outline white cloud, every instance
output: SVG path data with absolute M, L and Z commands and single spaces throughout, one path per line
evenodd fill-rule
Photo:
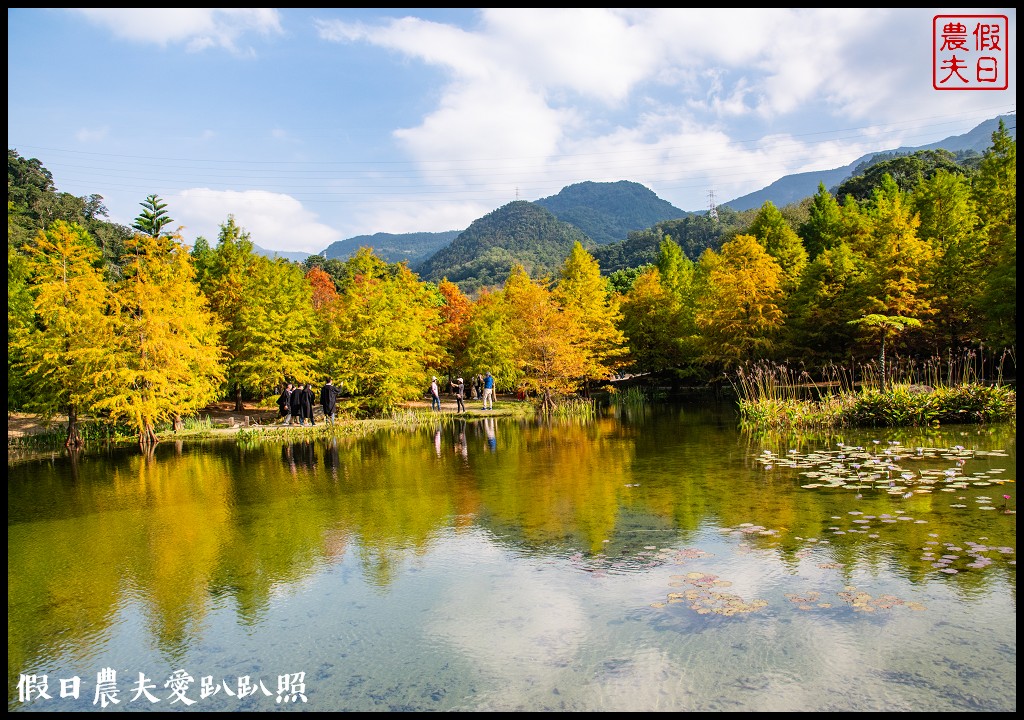
M 408 17 L 377 25 L 317 21 L 323 40 L 369 43 L 447 70 L 450 74 L 434 106 L 416 123 L 393 132 L 426 177 L 443 171 L 452 190 L 480 188 L 482 166 L 493 173 L 488 187 L 495 191 L 507 184 L 545 187 L 539 198 L 577 181 L 627 179 L 642 182 L 684 209 L 701 209 L 712 184 L 722 201 L 753 191 L 788 173 L 841 166 L 878 147 L 865 131 L 844 139 L 804 133 L 812 115 L 818 127 L 838 122 L 841 129 L 898 122 L 885 133 L 894 148 L 914 129 L 910 118 L 922 125 L 969 100 L 938 96 L 923 79 L 930 69 L 930 15 L 908 9 L 636 9 L 483 9 L 478 27 L 462 29 Z
M 278 10 L 270 8 L 137 8 L 74 8 L 70 10 L 83 15 L 94 23 L 106 28 L 119 37 L 135 42 L 156 44 L 165 47 L 171 44 L 184 44 L 187 50 L 197 52 L 210 47 L 220 47 L 238 53 L 252 51 L 239 48 L 238 43 L 243 36 L 253 32 L 264 36 L 283 33 Z
M 81 128 L 75 133 L 75 137 L 79 142 L 89 144 L 99 142 L 107 138 L 109 131 L 109 127 L 104 126 L 97 128 Z
M 454 230 L 463 231 L 475 220 L 480 218 L 496 208 L 493 204 L 473 202 L 430 201 L 418 202 L 414 201 L 407 204 L 388 204 L 388 207 L 360 212 L 346 225 L 350 230 L 344 233 L 345 237 L 382 232 L 396 234 L 418 232 L 440 232 Z M 514 194 L 508 201 L 515 200 Z
M 559 88 L 609 104 L 621 102 L 638 83 L 650 77 L 656 69 L 662 51 L 650 44 L 644 27 L 627 22 L 625 17 L 610 10 L 595 8 L 579 9 L 499 8 L 483 11 L 484 31 L 489 41 L 482 45 L 500 67 L 513 67 L 526 78 L 530 85 L 542 91 Z
M 221 225 L 226 222 L 229 215 L 233 215 L 237 224 L 249 233 L 253 242 L 266 250 L 318 252 L 344 237 L 339 231 L 318 221 L 316 214 L 304 208 L 300 202 L 287 195 L 263 191 L 218 191 L 205 188 L 191 188 L 168 198 L 167 202 L 174 211 L 175 226 L 184 225 L 183 236 L 190 242 L 199 236 L 205 237 L 212 246 L 216 244 Z

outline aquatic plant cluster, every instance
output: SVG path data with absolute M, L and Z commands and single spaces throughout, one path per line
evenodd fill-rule
M 736 594 L 714 589 L 728 587 L 734 583 L 720 579 L 717 575 L 694 571 L 683 575 L 672 575 L 674 580 L 683 580 L 670 583 L 673 587 L 694 586 L 681 592 L 670 592 L 666 603 L 652 603 L 652 607 L 659 608 L 671 603 L 686 602 L 697 613 L 703 615 L 712 613 L 723 616 L 730 616 L 743 613 L 751 613 L 766 608 L 769 604 L 767 600 L 757 599 L 748 602 Z
M 971 450 L 958 445 L 951 448 L 917 447 L 905 448 L 897 441 L 888 441 L 884 449 L 876 439 L 870 449 L 860 446 L 848 447 L 840 441 L 835 450 L 823 450 L 802 454 L 795 450 L 789 450 L 783 457 L 770 450 L 763 450 L 757 460 L 767 471 L 777 467 L 799 468 L 801 475 L 814 481 L 800 486 L 806 489 L 825 488 L 844 488 L 858 490 L 876 489 L 907 499 L 916 494 L 930 494 L 936 489 L 945 492 L 954 492 L 969 486 L 986 486 L 1014 481 L 1000 478 L 1003 469 L 994 469 L 970 476 L 963 475 L 963 468 L 967 460 L 985 455 L 1006 455 L 996 451 Z M 914 470 L 909 464 L 935 458 L 949 460 L 952 464 L 950 468 Z

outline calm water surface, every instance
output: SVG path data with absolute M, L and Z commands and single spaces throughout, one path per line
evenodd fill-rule
M 612 413 L 591 422 L 547 425 L 492 419 L 347 439 L 239 446 L 235 442 L 160 444 L 149 458 L 136 448 L 8 464 L 8 708 L 23 711 L 100 710 L 104 697 L 117 699 L 105 711 L 185 709 L 196 711 L 345 710 L 1015 711 L 1016 707 L 1016 533 L 1015 426 L 867 431 L 785 438 L 741 433 L 731 408 L 676 407 Z M 117 677 L 98 688 L 112 691 L 97 702 L 98 674 L 110 668 Z M 28 700 L 19 700 L 19 681 L 35 675 Z M 38 693 L 44 675 L 49 700 Z

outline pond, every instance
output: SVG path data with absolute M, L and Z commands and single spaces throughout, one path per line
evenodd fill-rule
M 283 443 L 163 442 L 148 457 L 132 447 L 8 464 L 8 708 L 17 711 L 157 710 L 240 711 L 1016 711 L 1015 425 L 870 430 L 781 437 L 742 432 L 730 405 L 607 408 L 597 419 L 543 423 L 491 418 L 348 438 Z

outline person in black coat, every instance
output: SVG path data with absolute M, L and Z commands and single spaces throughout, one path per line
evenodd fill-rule
M 313 417 L 313 409 L 315 401 L 315 396 L 310 384 L 307 382 L 301 392 L 300 406 L 301 412 L 300 419 L 303 425 L 308 418 L 311 427 L 315 425 Z
M 335 413 L 338 393 L 336 388 L 332 383 L 332 379 L 328 378 L 320 393 L 320 400 L 326 422 L 333 424 L 335 419 Z
M 301 385 L 297 385 L 291 393 L 290 406 L 292 418 L 292 422 L 302 425 L 301 404 L 302 389 Z
M 282 425 L 290 425 L 292 420 L 291 401 L 293 389 L 292 383 L 287 383 L 278 399 L 279 413 Z

